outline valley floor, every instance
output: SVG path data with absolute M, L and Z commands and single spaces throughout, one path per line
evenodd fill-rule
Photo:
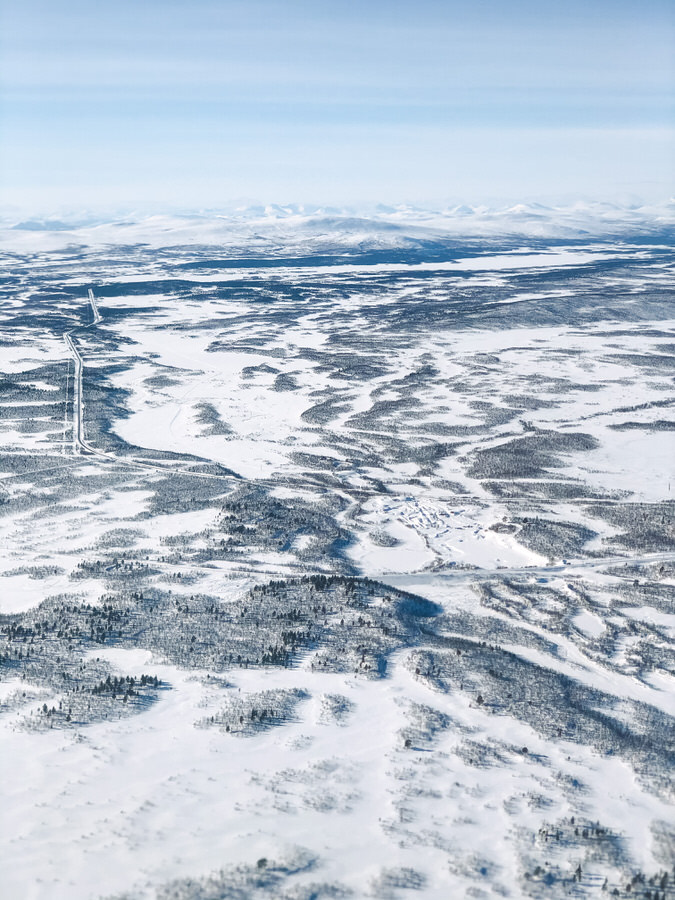
M 293 250 L 138 243 L 6 250 L 0 328 L 0 732 L 3 896 L 25 900 L 201 900 L 266 898 L 675 897 L 675 799 L 672 779 L 675 708 L 675 398 L 675 311 L 670 247 L 642 238 L 598 242 L 441 241 L 370 251 L 294 243 Z

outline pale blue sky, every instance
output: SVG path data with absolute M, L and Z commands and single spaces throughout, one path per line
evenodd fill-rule
M 211 208 L 244 198 L 266 202 L 368 203 L 404 201 L 437 205 L 450 201 L 495 202 L 525 199 L 626 198 L 664 199 L 673 193 L 674 117 L 674 18 L 670 2 L 613 0 L 560 3 L 363 0 L 259 2 L 148 0 L 60 0 L 3 0 L 0 16 L 0 151 L 2 202 L 42 213 L 62 207 Z

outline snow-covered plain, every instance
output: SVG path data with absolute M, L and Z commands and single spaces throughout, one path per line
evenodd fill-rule
M 43 230 L 34 225 L 5 230 L 0 399 L 0 730 L 3 897 L 41 900 L 389 897 L 517 897 L 675 897 L 675 798 L 672 779 L 675 670 L 675 504 L 673 500 L 675 329 L 668 211 L 565 211 L 518 208 L 509 212 L 384 210 L 370 220 L 294 210 L 253 211 L 226 219 L 168 219 Z M 86 299 L 90 285 L 97 295 L 100 323 Z M 66 333 L 82 358 L 81 378 Z

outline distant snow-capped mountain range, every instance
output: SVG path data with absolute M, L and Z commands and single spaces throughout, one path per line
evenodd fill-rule
M 579 202 L 566 206 L 547 206 L 537 203 L 522 203 L 502 208 L 461 205 L 435 210 L 409 205 L 380 205 L 363 210 L 295 204 L 247 205 L 226 209 L 156 215 L 132 214 L 102 216 L 83 212 L 57 216 L 23 219 L 6 215 L 0 218 L 0 240 L 5 247 L 56 249 L 73 244 L 95 245 L 141 243 L 157 246 L 188 244 L 273 248 L 282 238 L 285 247 L 299 242 L 308 249 L 349 248 L 367 249 L 412 247 L 449 239 L 515 237 L 562 239 L 615 238 L 631 234 L 659 237 L 670 237 L 675 224 L 675 199 L 660 204 L 619 205 L 607 202 Z

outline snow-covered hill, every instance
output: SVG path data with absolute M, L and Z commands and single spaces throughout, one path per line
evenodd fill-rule
M 406 248 L 472 238 L 564 239 L 615 238 L 671 234 L 675 223 L 675 204 L 672 200 L 659 205 L 620 205 L 597 202 L 580 202 L 567 206 L 551 207 L 536 203 L 523 203 L 501 208 L 461 205 L 437 211 L 407 205 L 381 206 L 366 210 L 340 209 L 294 205 L 245 206 L 227 210 L 178 215 L 150 215 L 94 216 L 84 213 L 21 220 L 5 215 L 1 221 L 0 240 L 7 249 L 58 249 L 74 244 L 94 246 L 142 243 L 157 247 L 185 245 L 209 245 L 255 252 L 320 252 Z

